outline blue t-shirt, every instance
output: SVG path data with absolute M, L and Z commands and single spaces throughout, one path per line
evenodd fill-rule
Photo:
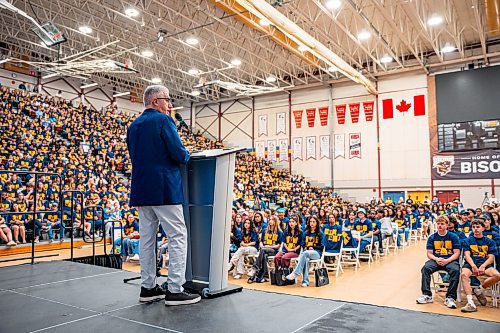
M 462 222 L 458 222 L 457 229 L 457 230 L 467 234 L 471 231 L 471 222 L 469 221 L 467 221 L 463 224 L 460 223 Z
M 304 247 L 307 251 L 311 246 L 314 250 L 316 250 L 320 255 L 322 251 L 322 242 L 323 234 L 320 232 L 308 233 L 306 232 L 304 236 Z
M 372 222 L 372 228 L 374 232 L 381 229 L 381 223 L 378 219 L 374 219 Z
M 464 242 L 464 251 L 470 251 L 470 255 L 473 261 L 478 267 L 484 263 L 488 259 L 488 255 L 492 254 L 497 256 L 497 248 L 495 242 L 487 237 L 483 236 L 482 238 L 477 238 L 472 235 Z
M 349 229 L 350 230 L 354 230 L 355 225 L 357 221 L 357 219 L 356 219 L 352 222 L 348 219 L 346 219 L 343 224 L 344 228 L 343 230 Z
M 258 243 L 259 241 L 257 233 L 253 229 L 250 234 L 244 230 L 243 229 L 241 233 L 242 237 L 242 242 L 246 243 L 255 242 L 254 248 L 255 246 L 258 250 Z
M 358 242 L 356 238 L 352 237 L 352 235 L 351 230 L 345 230 L 345 228 L 342 232 L 343 243 L 343 247 L 346 248 L 355 248 L 358 246 Z
M 407 213 L 404 218 L 407 226 L 411 226 L 411 230 L 412 228 L 414 230 L 418 228 L 418 223 L 416 218 L 416 214 L 413 212 L 411 213 Z
M 364 221 L 359 220 L 354 223 L 354 230 L 359 231 L 361 236 L 363 236 L 367 234 L 372 231 L 373 231 L 372 223 L 371 220 L 367 219 L 363 220 Z
M 428 239 L 426 248 L 433 251 L 434 256 L 446 259 L 452 256 L 455 249 L 461 250 L 461 247 L 459 237 L 455 234 L 447 231 L 444 236 L 440 236 L 437 232 L 431 235 Z
M 285 233 L 284 237 L 283 242 L 287 247 L 291 249 L 296 247 L 298 245 L 303 246 L 304 244 L 304 234 L 301 230 L 298 234 L 294 235 L 287 233 Z M 285 247 L 284 245 L 281 250 L 285 253 L 288 252 Z M 296 253 L 300 253 L 300 248 L 295 251 Z
M 343 238 L 342 235 L 342 225 L 336 225 L 332 226 L 330 225 L 325 225 L 323 229 L 323 238 L 322 243 L 325 248 L 325 252 L 339 252 Z
M 463 249 L 465 245 L 464 243 L 466 242 L 467 238 L 467 237 L 464 232 L 460 231 L 454 231 L 453 233 L 457 235 L 458 236 L 460 241 L 461 247 Z
M 281 230 L 277 230 L 277 233 L 267 232 L 267 230 L 263 230 L 261 236 L 261 241 L 264 246 L 269 246 L 278 245 L 282 243 L 283 241 L 283 233 Z
M 426 212 L 421 213 L 417 211 L 415 215 L 416 221 L 416 228 L 421 228 L 424 222 L 429 219 L 429 214 Z M 413 226 L 412 227 L 413 229 Z

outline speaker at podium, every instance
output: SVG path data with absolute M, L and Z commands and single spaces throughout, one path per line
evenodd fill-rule
M 188 233 L 188 248 L 185 289 L 199 294 L 206 298 L 211 298 L 241 291 L 242 287 L 227 284 L 228 275 L 231 216 L 233 197 L 234 175 L 235 167 L 236 153 L 245 149 L 215 149 L 193 153 L 187 165 L 183 167 L 182 171 L 185 201 L 183 209 Z

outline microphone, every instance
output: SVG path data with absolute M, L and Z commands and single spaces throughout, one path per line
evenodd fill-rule
M 181 115 L 181 114 L 176 112 L 175 114 L 175 118 L 179 123 L 179 127 L 182 127 L 183 126 L 187 127 L 187 125 L 183 119 Z

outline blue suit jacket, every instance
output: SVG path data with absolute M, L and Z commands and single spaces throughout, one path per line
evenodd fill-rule
M 181 164 L 186 164 L 191 156 L 183 145 L 177 131 L 174 121 L 169 115 L 165 115 L 154 109 L 146 109 L 129 127 L 127 133 L 127 144 L 132 164 L 132 178 L 131 185 L 130 206 L 150 206 L 182 204 L 184 200 L 181 171 Z

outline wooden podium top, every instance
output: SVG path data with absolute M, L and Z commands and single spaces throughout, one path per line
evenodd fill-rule
M 229 148 L 225 149 L 216 149 L 193 152 L 191 155 L 191 158 L 196 159 L 206 158 L 213 157 L 218 157 L 230 154 L 239 152 L 245 150 L 245 148 Z

